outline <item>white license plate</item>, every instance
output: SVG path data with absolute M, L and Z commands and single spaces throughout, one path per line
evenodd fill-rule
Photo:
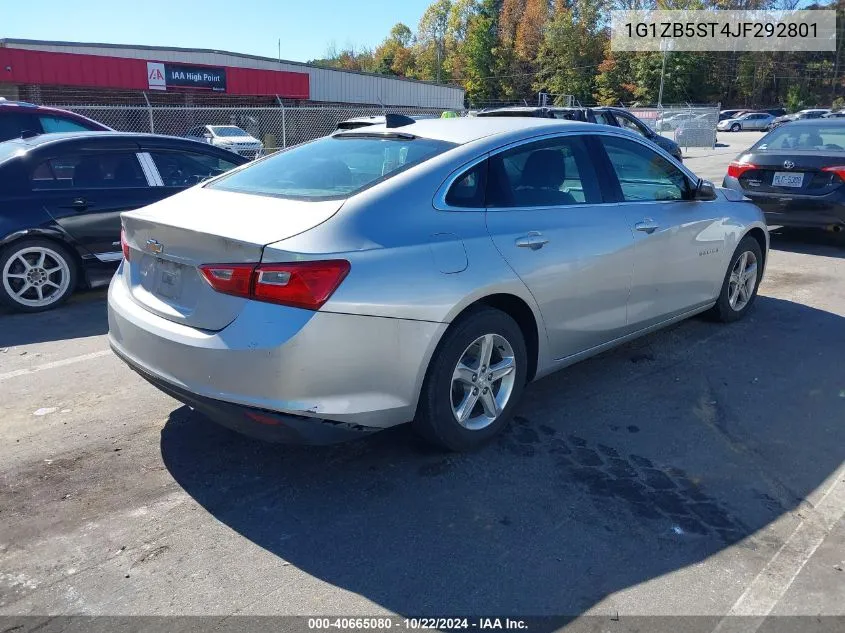
M 776 172 L 773 177 L 772 182 L 772 186 L 777 186 L 799 188 L 803 185 L 804 173 L 784 172 Z
M 157 290 L 160 295 L 173 299 L 179 298 L 181 291 L 181 271 L 179 265 L 168 262 L 162 260 L 158 260 L 158 286 Z

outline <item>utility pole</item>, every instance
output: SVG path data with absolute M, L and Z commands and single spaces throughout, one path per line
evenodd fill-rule
M 667 55 L 668 51 L 661 43 L 661 47 L 663 48 L 663 53 L 661 73 L 660 80 L 659 92 L 657 105 L 660 107 L 662 106 L 662 100 L 664 85 L 664 81 L 666 62 Z

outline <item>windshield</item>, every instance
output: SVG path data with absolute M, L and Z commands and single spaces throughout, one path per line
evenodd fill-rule
M 401 171 L 454 147 L 452 143 L 422 138 L 380 137 L 363 133 L 347 133 L 342 135 L 327 137 L 280 152 L 247 168 L 224 177 L 207 186 L 214 189 L 298 199 L 313 200 L 338 199 L 348 197 Z
M 225 137 L 242 137 L 249 136 L 249 134 L 240 128 L 233 126 L 213 126 L 209 128 L 216 136 Z
M 764 137 L 753 149 L 766 150 L 777 150 L 781 149 L 845 151 L 845 126 L 839 125 L 803 125 L 799 123 L 778 127 Z

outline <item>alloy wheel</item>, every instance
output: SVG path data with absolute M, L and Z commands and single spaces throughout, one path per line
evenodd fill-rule
M 45 307 L 60 300 L 67 292 L 71 277 L 70 265 L 61 254 L 49 248 L 40 246 L 30 246 L 15 252 L 6 262 L 2 272 L 2 281 L 5 291 L 14 302 L 27 307 Z
M 465 349 L 453 372 L 450 395 L 453 414 L 460 425 L 468 430 L 480 430 L 490 425 L 496 420 L 507 405 L 513 391 L 516 372 L 516 367 L 513 348 L 503 336 L 496 334 L 485 334 L 474 341 Z
M 738 312 L 743 310 L 752 298 L 757 280 L 757 257 L 752 251 L 744 251 L 736 261 L 731 271 L 729 280 L 728 297 L 730 307 L 734 310 Z

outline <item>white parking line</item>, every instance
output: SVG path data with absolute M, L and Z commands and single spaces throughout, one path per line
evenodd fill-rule
M 845 516 L 845 469 L 840 468 L 832 479 L 830 486 L 812 510 L 808 511 L 787 540 L 755 578 L 712 633 L 744 632 L 752 633 L 760 627 L 835 525 Z
M 111 349 L 108 349 L 99 351 L 39 365 L 33 367 L 20 369 L 0 374 L 0 382 L 13 378 L 55 368 L 61 367 L 74 364 L 81 362 L 98 358 L 111 354 Z

